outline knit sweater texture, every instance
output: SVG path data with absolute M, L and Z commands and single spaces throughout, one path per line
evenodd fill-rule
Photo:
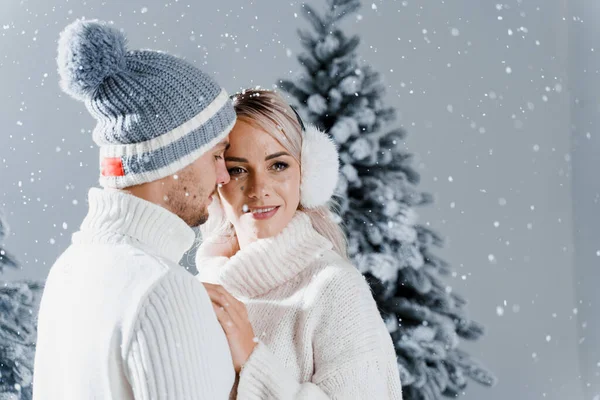
M 234 383 L 235 374 L 227 341 L 212 308 L 211 302 L 203 286 L 177 263 L 194 241 L 194 232 L 180 218 L 163 208 L 123 192 L 92 189 L 89 194 L 89 212 L 79 231 L 73 235 L 72 244 L 50 269 L 40 308 L 33 388 L 35 400 L 130 399 L 142 400 L 159 399 L 227 399 Z
M 332 399 L 402 399 L 402 394 L 396 357 L 391 338 L 380 315 L 367 282 L 357 269 L 332 250 L 332 243 L 315 231 L 306 213 L 299 212 L 279 235 L 254 242 L 231 257 L 203 257 L 202 248 L 197 259 L 199 270 L 198 279 L 205 282 L 220 284 L 247 307 L 249 318 L 259 342 L 237 378 L 232 398 L 253 400 Z

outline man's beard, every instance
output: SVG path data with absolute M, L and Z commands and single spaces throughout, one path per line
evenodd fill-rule
M 186 221 L 186 223 L 193 228 L 196 228 L 202 225 L 208 221 L 209 215 L 207 210 L 206 207 L 203 207 L 203 211 L 201 214 L 197 214 L 196 216 L 196 220 L 194 221 L 189 221 L 191 222 Z
M 178 190 L 174 191 L 168 196 L 169 200 L 169 204 L 172 212 L 179 216 L 188 226 L 195 228 L 207 222 L 209 216 L 206 203 L 193 201 L 198 197 L 196 196 L 185 196 L 185 191 Z

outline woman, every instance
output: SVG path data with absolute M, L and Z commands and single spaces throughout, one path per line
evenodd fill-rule
M 339 166 L 335 145 L 321 132 L 310 126 L 304 127 L 299 116 L 279 95 L 271 91 L 248 90 L 236 96 L 234 100 L 238 120 L 230 136 L 230 147 L 224 155 L 231 181 L 220 187 L 211 207 L 209 222 L 201 229 L 204 239 L 197 256 L 199 279 L 205 283 L 219 319 L 227 336 L 238 378 L 232 396 L 242 399 L 401 399 L 401 388 L 394 348 L 366 281 L 348 261 L 344 236 L 327 206 L 336 186 Z

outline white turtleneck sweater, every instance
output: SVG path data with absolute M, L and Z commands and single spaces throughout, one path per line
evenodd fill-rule
M 211 302 L 203 286 L 177 263 L 194 241 L 194 232 L 180 218 L 163 208 L 122 192 L 91 189 L 89 195 L 89 212 L 79 231 L 73 235 L 73 242 L 52 268 L 46 283 L 40 308 L 33 388 L 35 400 L 55 400 L 109 399 L 130 400 L 228 399 L 235 377 L 226 337 L 213 311 Z
M 288 226 L 278 236 L 259 240 L 239 251 L 231 258 L 221 257 L 203 258 L 202 247 L 197 258 L 200 281 L 220 284 L 234 296 L 246 304 L 250 321 L 259 342 L 240 374 L 236 389 L 232 393 L 232 398 L 243 399 L 263 400 L 320 399 L 402 399 L 398 367 L 392 340 L 381 318 L 367 282 L 359 271 L 332 250 L 332 244 L 314 230 L 306 213 L 298 212 Z

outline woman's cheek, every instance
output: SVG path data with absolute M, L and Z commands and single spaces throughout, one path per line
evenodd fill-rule
M 285 171 L 289 173 L 283 173 L 276 176 L 277 184 L 281 191 L 281 195 L 285 196 L 285 200 L 289 207 L 294 200 L 299 202 L 300 192 L 300 174 L 298 170 L 294 169 L 293 170 L 289 169 L 291 170 Z

